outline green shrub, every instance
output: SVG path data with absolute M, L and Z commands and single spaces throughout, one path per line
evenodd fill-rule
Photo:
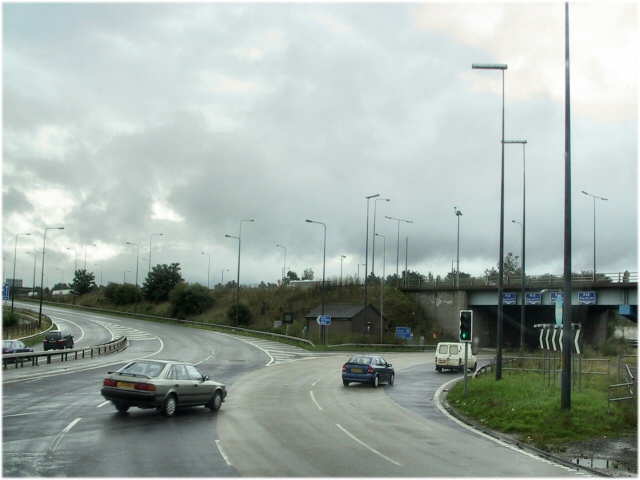
M 197 283 L 191 284 L 179 283 L 173 289 L 169 295 L 169 300 L 172 305 L 171 316 L 179 318 L 189 316 L 198 315 L 213 307 L 214 303 L 213 297 L 209 289 Z
M 234 326 L 236 322 L 236 311 L 237 313 L 237 326 L 249 326 L 252 322 L 252 314 L 250 309 L 246 305 L 242 304 L 234 304 L 228 308 L 227 313 L 227 318 L 229 322 Z

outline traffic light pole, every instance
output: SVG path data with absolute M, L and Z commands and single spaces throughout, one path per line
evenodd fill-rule
M 464 377 L 464 396 L 468 395 L 467 394 L 467 381 L 468 373 L 467 375 L 468 351 L 468 342 L 464 342 L 465 348 L 465 356 Z

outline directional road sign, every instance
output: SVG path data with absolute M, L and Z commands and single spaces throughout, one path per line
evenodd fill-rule
M 515 305 L 516 303 L 516 293 L 514 292 L 511 292 L 507 293 L 503 293 L 503 304 L 508 305 Z
M 396 327 L 396 337 L 399 338 L 410 339 L 411 337 L 411 328 L 409 327 Z
M 331 324 L 331 316 L 326 315 L 322 315 L 317 317 L 317 323 L 322 326 L 327 326 Z
M 4 284 L 2 291 L 2 296 L 4 301 L 9 300 L 10 296 L 10 285 L 8 284 Z
M 595 305 L 596 301 L 596 295 L 595 291 L 589 291 L 587 292 L 579 291 L 579 303 L 585 305 Z
M 526 298 L 526 304 L 529 305 L 540 305 L 541 303 L 541 292 L 537 292 L 529 293 L 528 292 L 525 294 Z

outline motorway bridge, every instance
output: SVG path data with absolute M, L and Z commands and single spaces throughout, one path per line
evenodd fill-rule
M 444 281 L 408 285 L 399 288 L 422 306 L 428 317 L 433 319 L 441 330 L 457 337 L 458 329 L 459 311 L 465 309 L 474 310 L 474 344 L 478 347 L 496 347 L 498 291 L 497 279 L 460 279 L 459 285 Z M 598 273 L 596 282 L 591 275 L 575 276 L 572 280 L 572 322 L 582 324 L 586 343 L 598 347 L 607 339 L 607 322 L 621 316 L 637 323 L 637 272 L 622 272 L 611 274 Z M 525 280 L 525 342 L 529 349 L 538 345 L 539 331 L 533 325 L 555 323 L 555 299 L 564 287 L 563 275 L 545 275 L 541 276 L 527 276 Z M 503 289 L 504 345 L 518 346 L 520 341 L 521 307 L 523 300 L 521 279 L 506 278 Z

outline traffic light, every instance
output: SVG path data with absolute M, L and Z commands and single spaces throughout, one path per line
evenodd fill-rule
M 473 311 L 469 310 L 460 310 L 460 327 L 459 340 L 462 342 L 472 342 L 473 318 Z

